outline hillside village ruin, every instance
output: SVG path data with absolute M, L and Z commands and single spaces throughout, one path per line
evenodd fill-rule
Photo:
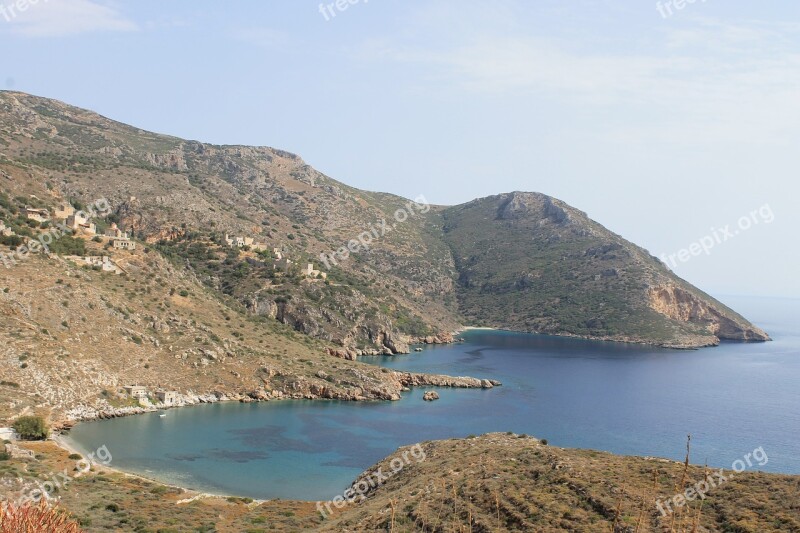
M 116 223 L 112 223 L 104 230 L 99 231 L 92 212 L 87 213 L 66 202 L 60 202 L 52 212 L 45 208 L 26 206 L 24 210 L 24 217 L 41 225 L 56 224 L 58 228 L 71 230 L 73 237 L 90 238 L 99 243 L 104 237 L 112 250 L 136 251 L 137 243 L 127 231 L 123 231 Z M 282 248 L 272 247 L 265 243 L 256 241 L 253 236 L 232 236 L 226 233 L 223 241 L 230 247 L 263 254 L 271 251 L 273 261 L 272 266 L 277 271 L 287 273 L 296 265 L 301 266 L 286 256 Z M 128 272 L 108 255 L 64 255 L 63 259 L 105 272 L 124 274 Z M 316 268 L 313 263 L 307 263 L 298 270 L 302 277 L 309 280 L 327 280 L 329 274 Z M 7 237 L 15 235 L 13 229 L 0 220 L 0 236 Z

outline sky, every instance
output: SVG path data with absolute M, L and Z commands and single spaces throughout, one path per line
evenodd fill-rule
M 713 294 L 800 296 L 800 251 L 797 246 L 800 140 L 800 3 L 793 0 L 762 2 L 735 0 L 491 0 L 326 0 L 241 0 L 233 2 L 202 0 L 0 0 L 0 87 L 61 100 L 144 129 L 217 144 L 267 145 L 297 153 L 321 172 L 350 185 L 450 205 L 513 190 L 545 192 L 580 209 L 605 226 L 663 258 L 677 274 Z

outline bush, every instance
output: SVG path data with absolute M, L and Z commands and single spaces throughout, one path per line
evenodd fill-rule
M 52 244 L 49 245 L 50 251 L 55 254 L 62 255 L 70 255 L 85 256 L 86 254 L 85 241 L 79 238 L 70 237 L 65 235 L 59 239 L 54 240 Z
M 13 423 L 12 427 L 22 440 L 43 440 L 47 438 L 49 433 L 49 430 L 43 418 L 35 416 L 25 416 L 18 419 Z
M 0 236 L 0 243 L 14 249 L 18 247 L 24 243 L 24 239 L 17 235 L 13 235 L 9 236 Z
M 75 453 L 71 454 L 67 457 L 71 460 L 81 460 L 82 458 L 83 457 L 79 454 Z

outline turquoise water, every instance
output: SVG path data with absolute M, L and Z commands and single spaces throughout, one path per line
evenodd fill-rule
M 465 344 L 433 347 L 407 356 L 364 358 L 368 362 L 397 369 L 500 379 L 505 386 L 489 390 L 438 390 L 442 399 L 434 403 L 422 402 L 423 388 L 407 393 L 400 402 L 372 403 L 291 401 L 256 404 L 231 403 L 170 410 L 166 418 L 150 415 L 79 424 L 71 433 L 72 442 L 86 451 L 106 445 L 113 456 L 113 466 L 168 482 L 204 491 L 261 498 L 328 500 L 339 494 L 358 474 L 403 444 L 496 431 L 513 431 L 548 439 L 551 445 L 682 459 L 686 434 L 693 434 L 693 462 L 729 468 L 732 462 L 762 446 L 770 459 L 762 470 L 800 475 L 800 300 L 729 298 L 725 301 L 771 333 L 775 342 L 756 344 L 725 343 L 721 347 L 696 351 L 674 351 L 631 345 L 499 332 L 471 331 Z

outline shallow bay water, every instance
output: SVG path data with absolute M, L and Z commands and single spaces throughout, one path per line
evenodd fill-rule
M 112 466 L 166 482 L 208 492 L 261 498 L 328 500 L 341 493 L 358 474 L 404 444 L 497 431 L 511 431 L 548 439 L 549 445 L 682 459 L 687 433 L 693 437 L 692 462 L 730 468 L 732 463 L 761 446 L 769 460 L 760 470 L 800 475 L 800 299 L 724 298 L 723 300 L 770 333 L 775 341 L 755 344 L 725 343 L 719 347 L 688 352 L 625 344 L 481 330 L 467 331 L 464 344 L 428 347 L 422 352 L 402 356 L 362 358 L 366 362 L 396 369 L 497 379 L 505 385 L 491 390 L 439 390 L 440 401 L 422 402 L 423 389 L 412 390 L 399 402 L 373 403 L 290 401 L 255 404 L 226 403 L 170 410 L 164 419 L 155 414 L 78 424 L 67 438 L 82 451 L 107 446 L 113 456 Z

